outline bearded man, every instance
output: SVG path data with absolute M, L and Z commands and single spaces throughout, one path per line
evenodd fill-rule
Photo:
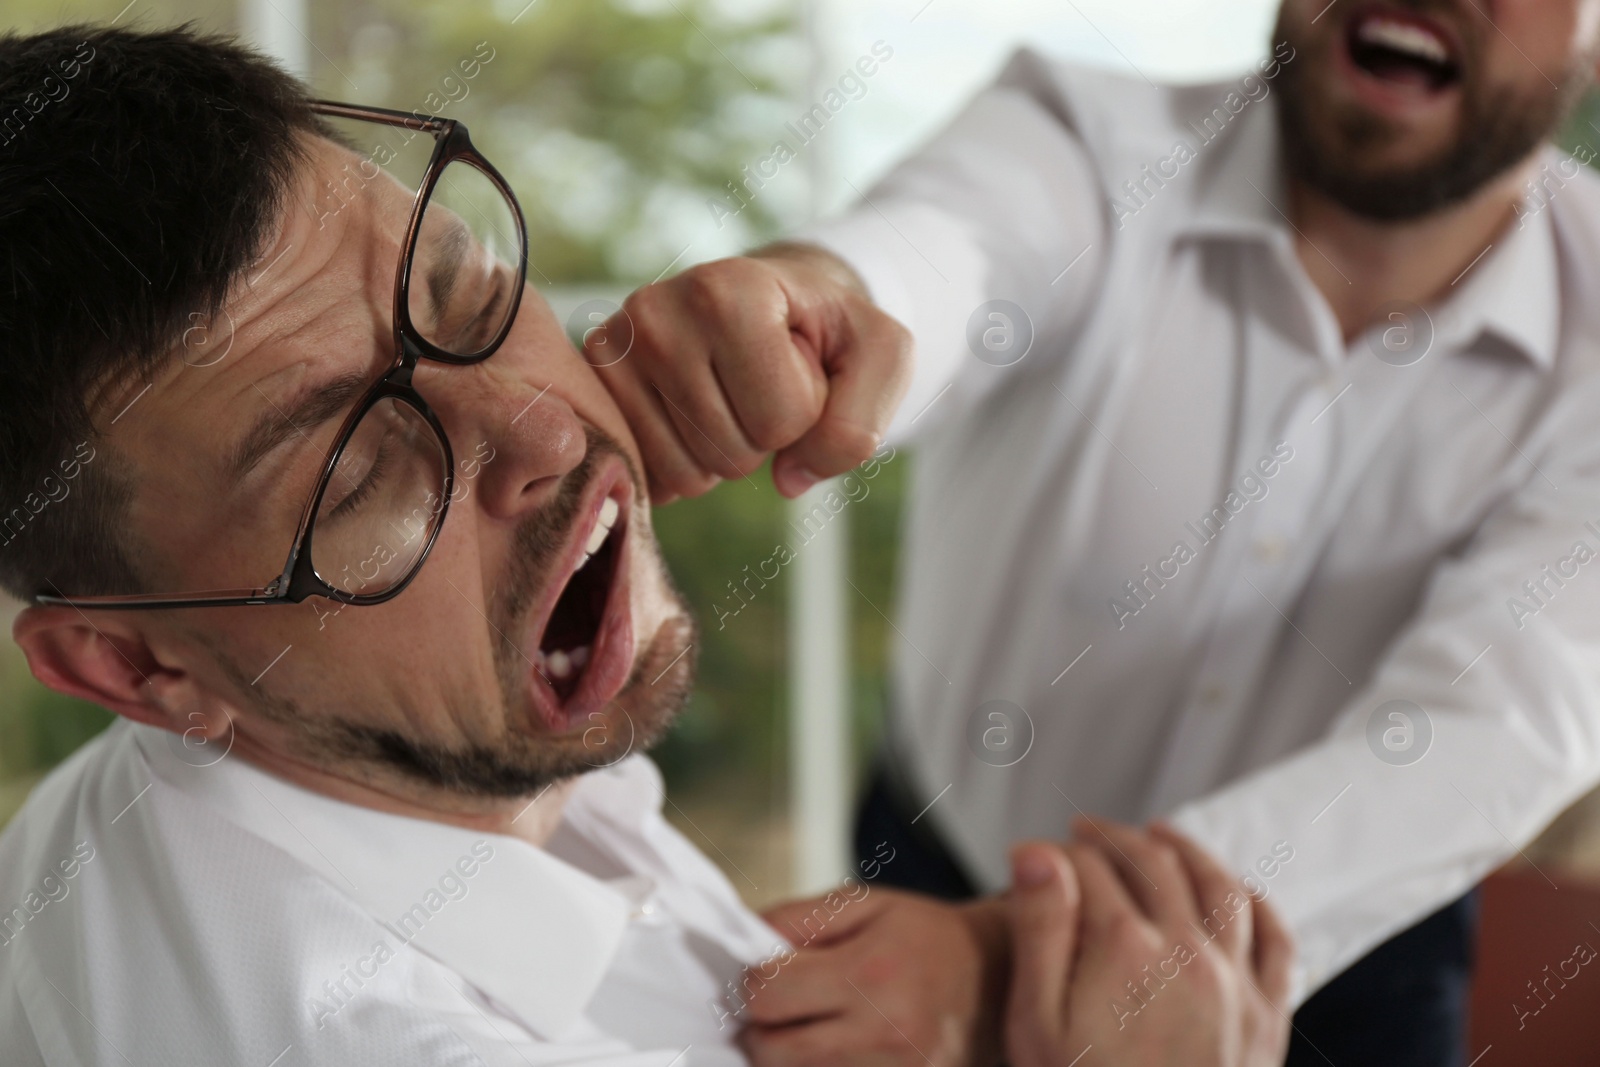
M 1013 841 L 1060 834 L 1081 813 L 1174 821 L 1283 910 L 1300 947 L 1293 1063 L 1462 1063 L 1474 884 L 1600 778 L 1600 583 L 1587 565 L 1600 548 L 1600 188 L 1585 168 L 1600 138 L 1588 125 L 1570 154 L 1547 145 L 1595 74 L 1600 5 L 1593 0 L 1285 0 L 1263 61 L 1227 82 L 1175 88 L 1019 53 L 990 88 L 842 218 L 750 256 L 705 265 L 637 292 L 623 307 L 636 340 L 630 357 L 602 371 L 640 440 L 656 498 L 696 493 L 775 454 L 774 479 L 791 496 L 863 459 L 883 436 L 915 443 L 888 744 L 861 813 L 858 847 L 892 839 L 907 859 L 890 876 L 954 898 L 1002 886 Z M 803 1041 L 807 1019 L 869 1013 L 817 958 L 810 994 L 766 1015 L 776 1043 Z M 1108 1010 L 1130 1022 L 1149 1007 L 1133 987 Z M 894 319 L 911 333 L 911 359 L 884 325 Z

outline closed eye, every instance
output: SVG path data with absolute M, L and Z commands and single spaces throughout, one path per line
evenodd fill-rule
M 459 354 L 468 355 L 480 352 L 490 344 L 504 323 L 506 305 L 510 297 L 508 290 L 511 279 L 506 269 L 496 269 L 488 281 L 488 292 L 478 303 L 477 308 L 459 328 L 443 331 L 443 337 L 456 339 L 446 347 Z
M 334 521 L 349 517 L 376 489 L 382 480 L 389 465 L 392 453 L 387 435 L 364 475 L 353 486 L 348 493 L 328 510 L 327 500 L 323 506 L 326 517 Z M 347 457 L 342 455 L 333 475 L 334 483 L 330 483 L 330 491 L 338 481 L 348 485 L 354 480 L 354 474 L 347 469 Z

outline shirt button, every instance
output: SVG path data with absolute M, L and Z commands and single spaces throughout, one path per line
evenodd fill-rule
M 1252 548 L 1254 558 L 1263 565 L 1275 565 L 1283 561 L 1287 557 L 1289 545 L 1286 539 L 1278 535 L 1266 535 L 1255 539 Z

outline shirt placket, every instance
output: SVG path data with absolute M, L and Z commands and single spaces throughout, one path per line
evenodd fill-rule
M 1294 457 L 1272 481 L 1268 496 L 1244 509 L 1219 540 L 1219 564 L 1203 599 L 1218 606 L 1207 620 L 1203 612 L 1195 620 L 1207 630 L 1196 642 L 1205 648 L 1164 756 L 1150 811 L 1163 812 L 1216 786 L 1209 776 L 1230 763 L 1226 749 L 1240 742 L 1239 725 L 1250 711 L 1268 667 L 1267 660 L 1287 631 L 1291 640 L 1312 641 L 1294 627 L 1293 614 L 1338 516 L 1393 427 L 1450 352 L 1478 331 L 1474 325 L 1438 338 L 1430 353 L 1413 365 L 1386 364 L 1375 357 L 1375 337 L 1385 326 L 1380 323 L 1345 347 L 1341 342 L 1280 406 L 1283 416 L 1249 437 L 1262 455 L 1281 439 L 1294 448 Z M 1259 356 L 1267 350 L 1256 325 L 1247 336 L 1247 356 Z M 1353 689 L 1355 682 L 1328 659 L 1328 670 Z M 1321 336 L 1323 355 L 1331 348 Z
M 1204 601 L 1217 605 L 1205 624 L 1204 650 L 1168 744 L 1151 811 L 1160 812 L 1207 789 L 1215 768 L 1228 762 L 1224 749 L 1236 743 L 1233 725 L 1253 692 L 1263 664 L 1292 609 L 1301 552 L 1335 466 L 1338 421 L 1333 403 L 1341 386 L 1338 381 L 1316 373 L 1289 395 L 1265 433 L 1252 435 L 1255 447 L 1244 451 L 1229 488 L 1239 493 L 1239 479 L 1253 471 L 1268 488 L 1265 497 L 1246 503 L 1217 537 L 1218 564 L 1209 575 Z M 1294 450 L 1271 479 L 1262 477 L 1256 462 L 1270 455 L 1280 441 Z

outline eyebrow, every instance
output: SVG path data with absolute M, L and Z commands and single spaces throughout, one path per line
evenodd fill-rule
M 471 237 L 470 231 L 460 218 L 451 214 L 451 223 L 437 241 L 438 253 L 429 264 L 426 273 L 431 311 L 435 322 L 439 322 L 460 277 L 460 272 Z
M 261 394 L 269 406 L 230 451 L 226 464 L 227 474 L 232 481 L 242 480 L 268 455 L 285 443 L 297 437 L 308 437 L 311 431 L 344 412 L 354 398 L 373 381 L 371 372 L 348 372 L 319 382 L 308 383 L 281 404 Z

